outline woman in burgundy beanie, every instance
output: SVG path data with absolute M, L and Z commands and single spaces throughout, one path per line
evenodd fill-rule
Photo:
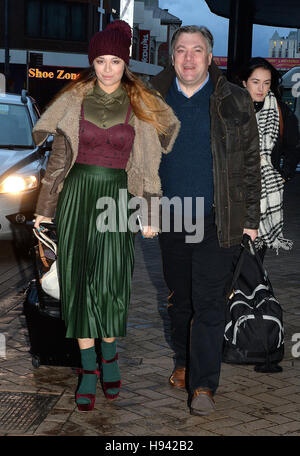
M 79 410 L 88 411 L 94 408 L 97 380 L 99 374 L 94 340 L 101 337 L 102 383 L 105 396 L 110 399 L 118 397 L 121 384 L 121 378 L 117 360 L 116 337 L 125 337 L 132 276 L 134 261 L 134 233 L 128 224 L 130 213 L 127 202 L 132 196 L 145 197 L 149 202 L 152 196 L 161 196 L 161 185 L 158 170 L 162 152 L 167 153 L 171 150 L 179 130 L 179 122 L 173 112 L 157 94 L 148 88 L 128 69 L 131 40 L 131 29 L 125 21 L 116 21 L 92 37 L 87 51 L 91 67 L 82 72 L 79 78 L 61 91 L 41 117 L 32 133 L 37 144 L 43 143 L 48 135 L 54 135 L 53 146 L 37 204 L 35 228 L 40 229 L 40 222 L 50 221 L 55 216 L 58 239 L 58 264 L 62 317 L 66 325 L 66 337 L 78 339 L 82 362 L 81 381 L 76 394 L 76 402 Z M 143 237 L 152 237 L 157 234 L 159 226 L 150 210 L 143 213 Z M 116 212 L 112 214 L 100 210 L 103 199 L 114 202 Z M 111 214 L 113 223 L 108 227 L 107 222 Z
M 128 66 L 129 62 L 129 53 L 131 42 L 131 29 L 129 25 L 124 21 L 118 20 L 108 25 L 104 31 L 100 31 L 95 34 L 92 38 L 89 44 L 88 52 L 88 56 L 90 65 L 92 65 L 95 58 L 102 55 L 109 54 L 117 56 L 123 60 Z

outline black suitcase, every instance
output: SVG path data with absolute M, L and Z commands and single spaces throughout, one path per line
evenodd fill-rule
M 81 366 L 79 347 L 76 339 L 65 338 L 66 328 L 61 316 L 60 301 L 46 294 L 43 290 L 40 284 L 40 278 L 49 268 L 54 260 L 52 252 L 48 249 L 41 246 L 35 236 L 32 233 L 31 257 L 32 255 L 35 274 L 27 289 L 24 304 L 24 312 L 28 329 L 30 344 L 30 352 L 32 356 L 32 365 L 37 368 L 41 365 L 48 365 L 78 367 Z M 44 224 L 48 229 L 47 235 L 51 236 L 55 241 L 55 225 Z M 32 231 L 33 224 L 28 222 L 27 226 Z

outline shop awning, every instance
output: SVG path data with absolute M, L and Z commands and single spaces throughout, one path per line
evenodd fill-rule
M 243 2 L 251 4 L 254 14 L 252 19 L 254 24 L 274 26 L 290 28 L 300 28 L 300 0 L 243 0 Z M 230 8 L 231 0 L 205 0 L 211 11 L 218 15 L 226 18 L 230 18 Z

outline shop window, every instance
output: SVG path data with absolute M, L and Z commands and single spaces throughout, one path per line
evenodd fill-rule
M 31 37 L 76 41 L 87 41 L 87 36 L 86 24 L 87 22 L 87 4 L 50 0 L 27 0 L 26 25 L 26 29 L 27 35 Z
M 294 97 L 290 88 L 282 88 L 282 101 L 284 101 L 289 107 L 294 113 L 295 111 L 297 98 Z

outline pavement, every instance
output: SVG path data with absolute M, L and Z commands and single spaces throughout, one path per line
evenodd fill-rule
M 20 288 L 13 290 L 11 286 L 0 298 L 0 436 L 7 436 L 128 436 L 168 436 L 178 437 L 209 436 L 300 436 L 300 342 L 298 348 L 295 341 L 300 339 L 299 273 L 300 269 L 300 218 L 299 209 L 300 187 L 300 173 L 294 180 L 287 185 L 285 195 L 285 236 L 295 241 L 292 252 L 268 252 L 265 262 L 276 295 L 284 310 L 285 338 L 285 355 L 281 365 L 283 369 L 282 373 L 267 374 L 254 372 L 253 366 L 222 365 L 220 384 L 216 394 L 216 412 L 207 417 L 192 416 L 187 406 L 187 395 L 185 391 L 173 389 L 168 385 L 168 378 L 173 368 L 173 351 L 171 347 L 169 323 L 166 307 L 168 291 L 163 280 L 159 247 L 157 240 L 136 239 L 136 258 L 128 325 L 128 336 L 118 340 L 119 362 L 123 382 L 119 399 L 112 401 L 105 399 L 99 382 L 95 409 L 91 413 L 78 412 L 73 396 L 77 385 L 77 376 L 74 368 L 46 366 L 33 367 L 25 318 L 23 314 L 23 292 Z

